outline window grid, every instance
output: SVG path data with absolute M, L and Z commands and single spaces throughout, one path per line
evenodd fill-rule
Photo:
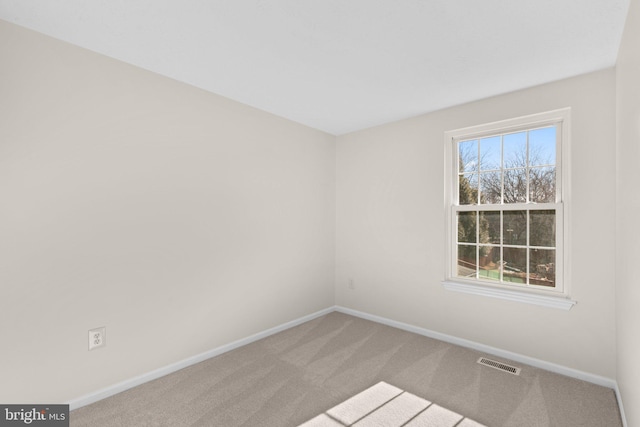
M 526 243 L 522 245 L 504 243 L 504 217 L 501 211 L 495 210 L 496 212 L 500 212 L 500 232 L 499 243 L 480 243 L 480 237 L 479 224 L 481 211 L 477 210 L 473 211 L 475 213 L 476 229 L 475 242 L 461 242 L 457 241 L 457 245 L 478 248 L 475 252 L 475 262 L 477 267 L 475 271 L 475 279 L 484 280 L 481 276 L 480 271 L 480 248 L 499 248 L 500 252 L 499 260 L 504 261 L 504 248 L 524 249 L 526 254 L 525 269 L 526 267 L 524 284 L 535 287 L 540 285 L 530 284 L 531 265 L 530 254 L 531 250 L 557 250 L 557 246 L 532 245 L 530 239 L 530 227 L 531 223 L 530 216 L 530 212 L 543 209 L 532 209 L 527 211 L 526 232 Z M 499 281 L 504 282 L 504 268 L 499 269 Z M 557 219 L 558 213 L 556 210 L 555 216 Z M 507 281 L 511 284 L 515 282 Z
M 453 209 L 456 239 L 456 254 L 461 246 L 471 247 L 475 249 L 475 265 L 474 279 L 493 282 L 487 269 L 486 278 L 481 277 L 481 256 L 482 248 L 495 248 L 484 253 L 488 253 L 499 247 L 498 283 L 536 288 L 549 286 L 532 283 L 531 252 L 539 250 L 555 251 L 554 267 L 558 264 L 559 234 L 555 228 L 561 220 L 561 211 L 558 204 L 560 187 L 558 170 L 559 170 L 561 127 L 555 122 L 552 126 L 533 127 L 511 132 L 472 138 L 454 139 L 455 149 L 456 165 L 463 165 L 462 170 L 456 167 L 455 202 Z M 524 132 L 525 136 L 525 151 L 524 174 L 525 178 L 524 203 L 505 203 L 505 178 L 508 171 L 517 171 L 524 168 L 508 167 L 505 163 L 505 136 Z M 536 168 L 541 169 L 554 167 L 555 203 L 536 204 L 531 201 L 531 169 Z M 554 211 L 555 246 L 531 246 L 531 213 L 540 210 Z M 555 155 L 556 163 L 539 162 L 532 166 L 531 151 L 531 131 L 550 127 L 555 128 Z M 505 222 L 504 213 L 515 210 L 526 212 L 526 233 L 524 245 L 507 244 L 505 240 Z M 522 284 L 516 284 L 511 280 L 505 280 L 505 271 L 507 264 L 505 260 L 505 249 L 523 249 L 525 254 L 524 267 L 524 279 Z M 480 231 L 481 226 L 481 212 L 499 212 L 499 244 L 482 242 Z M 482 141 L 490 138 L 499 136 L 500 144 L 500 162 L 499 169 L 491 168 L 483 169 L 482 148 Z M 475 242 L 460 242 L 458 238 L 458 216 L 459 212 L 475 212 Z M 500 203 L 483 203 L 483 178 L 490 173 L 500 173 Z M 459 157 L 461 148 L 458 144 L 475 140 L 477 156 L 475 169 L 468 173 L 464 170 L 464 166 Z M 474 203 L 460 204 L 460 179 L 465 179 L 477 188 Z M 553 289 L 562 289 L 558 286 L 558 277 L 553 277 Z M 455 263 L 459 264 L 459 257 L 455 256 Z M 477 180 L 473 179 L 476 174 Z M 460 276 L 457 271 L 455 275 Z

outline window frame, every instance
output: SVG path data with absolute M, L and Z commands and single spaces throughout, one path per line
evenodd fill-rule
M 443 285 L 444 289 L 569 310 L 577 302 L 570 299 L 570 251 L 568 245 L 570 241 L 569 207 L 570 189 L 570 107 L 556 110 L 448 131 L 444 134 L 445 148 L 445 218 L 446 254 Z M 552 289 L 534 285 L 512 285 L 486 280 L 457 277 L 457 244 L 458 234 L 456 216 L 459 211 L 480 211 L 537 210 L 545 209 L 556 209 L 556 287 Z M 458 141 L 485 138 L 491 136 L 550 126 L 556 126 L 556 203 L 531 203 L 458 205 Z M 476 242 L 479 248 L 481 243 Z

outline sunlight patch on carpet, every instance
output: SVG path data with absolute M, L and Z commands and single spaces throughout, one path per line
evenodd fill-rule
M 314 418 L 300 425 L 299 427 L 343 427 L 347 426 L 368 427 L 482 427 L 485 426 L 445 408 L 393 386 L 384 382 L 380 382 L 339 404 Z

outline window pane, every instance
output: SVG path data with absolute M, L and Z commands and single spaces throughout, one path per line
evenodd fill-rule
M 526 169 L 504 170 L 504 203 L 526 203 L 527 185 L 527 180 Z
M 554 250 L 538 249 L 530 249 L 530 265 L 529 270 L 530 272 L 529 283 L 533 285 L 555 287 L 555 267 L 556 263 L 555 259 L 556 251 Z
M 489 211 L 485 212 L 480 212 L 480 243 L 487 243 L 499 245 L 501 243 L 500 238 L 500 211 Z
M 468 277 L 475 278 L 477 273 L 476 252 L 478 246 L 472 245 L 458 245 L 457 266 L 458 264 L 457 273 L 458 277 Z
M 553 210 L 542 210 L 540 211 L 530 211 L 530 227 L 529 231 L 530 237 L 530 246 L 538 246 L 555 247 L 556 232 L 555 211 Z
M 550 165 L 555 165 L 556 161 L 556 127 L 547 127 L 545 128 L 533 130 L 529 132 L 529 163 L 531 166 Z
M 504 161 L 503 168 L 525 168 L 527 165 L 527 136 L 526 132 L 521 132 L 517 133 L 504 135 L 503 141 L 504 141 Z
M 477 174 L 466 174 L 462 175 L 459 175 L 459 205 L 466 205 L 477 204 L 478 196 L 478 178 Z
M 511 245 L 526 245 L 527 241 L 527 211 L 503 211 L 503 234 L 504 244 Z
M 479 268 L 478 273 L 480 278 L 492 280 L 500 280 L 500 246 L 479 246 Z
M 493 170 L 497 170 L 501 168 L 501 139 L 500 135 L 495 137 L 480 139 L 480 168 L 482 171 Z
M 530 176 L 530 201 L 536 203 L 555 203 L 556 197 L 556 178 L 555 167 L 538 167 L 534 168 L 531 168 L 529 172 Z
M 458 242 L 476 243 L 476 226 L 477 216 L 476 212 L 458 212 L 457 216 L 458 232 Z
M 497 171 L 493 171 L 491 172 L 485 172 L 480 174 L 480 204 L 501 204 L 501 172 Z
M 463 173 L 476 172 L 478 169 L 478 151 L 477 140 L 470 140 L 468 141 L 462 141 L 458 143 L 459 173 Z
M 508 248 L 506 247 L 502 249 L 504 254 L 503 271 L 503 279 L 505 282 L 526 283 L 526 255 L 527 249 L 523 248 Z

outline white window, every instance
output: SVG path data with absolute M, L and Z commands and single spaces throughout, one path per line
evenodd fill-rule
M 445 136 L 447 157 L 446 188 L 447 241 L 448 253 L 444 286 L 449 289 L 569 309 L 575 302 L 568 299 L 568 228 L 566 222 L 568 188 L 569 108 L 505 121 L 447 132 Z

